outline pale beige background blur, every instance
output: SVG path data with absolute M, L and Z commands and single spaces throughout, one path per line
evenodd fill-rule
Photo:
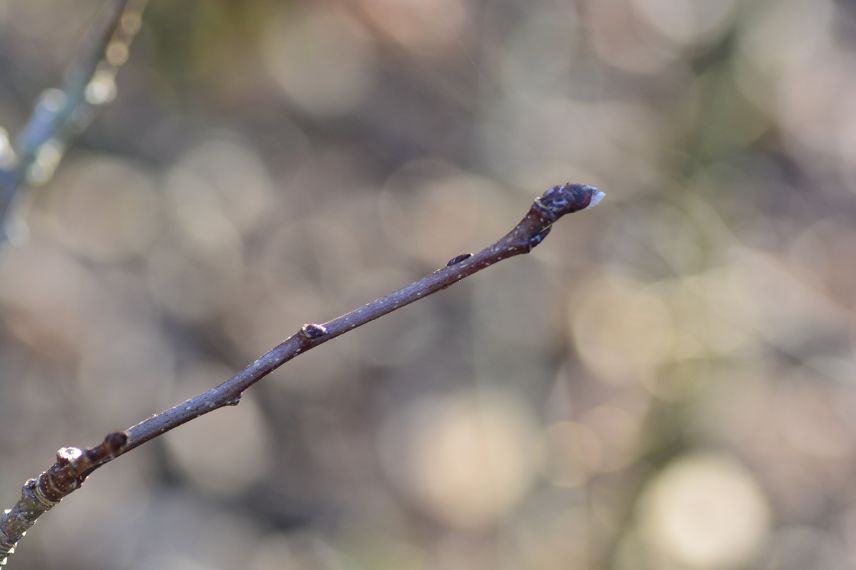
M 0 504 L 11 506 L 23 481 L 48 466 L 60 445 L 87 445 L 219 382 L 308 321 L 326 320 L 429 272 L 456 254 L 481 248 L 513 225 L 545 187 L 568 180 L 596 184 L 608 193 L 600 207 L 562 221 L 539 248 L 297 359 L 247 394 L 240 406 L 200 419 L 108 466 L 37 524 L 12 561 L 15 569 L 356 569 L 389 570 L 748 569 L 842 569 L 856 566 L 856 388 L 854 384 L 856 204 L 856 3 L 830 0 L 474 0 L 152 1 L 128 63 L 119 73 L 116 97 L 69 152 L 51 180 L 20 206 L 30 240 L 0 250 Z M 58 84 L 100 2 L 93 0 L 0 0 L 0 126 L 14 135 L 41 89 Z

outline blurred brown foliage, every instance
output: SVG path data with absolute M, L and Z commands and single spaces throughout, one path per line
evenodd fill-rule
M 58 446 L 88 444 L 221 381 L 307 321 L 327 319 L 424 274 L 458 253 L 482 247 L 511 227 L 543 188 L 566 180 L 596 184 L 609 194 L 603 205 L 560 224 L 540 248 L 301 357 L 248 393 L 241 405 L 195 421 L 104 468 L 35 527 L 12 562 L 20 569 L 370 568 L 375 570 L 844 568 L 856 566 L 854 339 L 856 216 L 855 5 L 831 0 L 498 0 L 152 1 L 112 102 L 71 150 L 50 183 L 33 192 L 19 210 L 30 226 L 29 241 L 0 251 L 0 503 L 12 503 L 23 480 L 46 468 Z M 0 5 L 0 125 L 14 134 L 40 91 L 56 82 L 102 0 L 7 0 Z

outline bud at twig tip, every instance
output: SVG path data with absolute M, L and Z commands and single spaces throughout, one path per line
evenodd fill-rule
M 552 223 L 567 214 L 586 209 L 595 205 L 602 200 L 605 194 L 595 187 L 590 185 L 566 183 L 567 184 L 555 186 L 549 189 L 540 197 L 535 200 L 534 207 Z
M 590 209 L 597 205 L 605 198 L 606 194 L 603 192 L 593 187 L 592 186 L 593 190 L 592 195 L 589 203 L 586 209 Z

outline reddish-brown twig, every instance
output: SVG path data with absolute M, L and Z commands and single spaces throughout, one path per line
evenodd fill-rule
M 474 254 L 462 254 L 453 258 L 444 266 L 424 278 L 323 324 L 307 323 L 283 342 L 223 383 L 166 411 L 154 415 L 122 432 L 110 433 L 100 445 L 84 451 L 77 448 L 63 448 L 58 452 L 56 463 L 38 477 L 27 481 L 17 504 L 0 517 L 0 561 L 13 551 L 15 544 L 34 523 L 40 514 L 50 509 L 66 495 L 78 488 L 89 473 L 117 457 L 170 430 L 221 407 L 238 404 L 244 391 L 292 358 L 332 339 L 447 287 L 501 260 L 526 253 L 539 244 L 550 231 L 553 223 L 566 214 L 588 208 L 600 202 L 604 194 L 592 186 L 573 184 L 552 187 L 535 201 L 523 219 L 508 233 L 494 244 Z

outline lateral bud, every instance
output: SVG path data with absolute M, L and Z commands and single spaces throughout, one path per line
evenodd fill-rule
M 306 323 L 301 328 L 301 334 L 308 339 L 314 339 L 319 338 L 327 334 L 327 330 L 325 326 L 319 324 L 313 323 Z
M 119 452 L 127 444 L 128 436 L 126 432 L 112 432 L 105 437 L 104 444 L 108 452 L 113 455 Z
M 473 253 L 465 253 L 454 257 L 447 262 L 447 266 L 452 266 L 462 262 L 472 257 Z
M 61 465 L 66 465 L 78 460 L 83 455 L 83 451 L 79 448 L 75 447 L 62 447 L 56 453 L 56 462 Z

